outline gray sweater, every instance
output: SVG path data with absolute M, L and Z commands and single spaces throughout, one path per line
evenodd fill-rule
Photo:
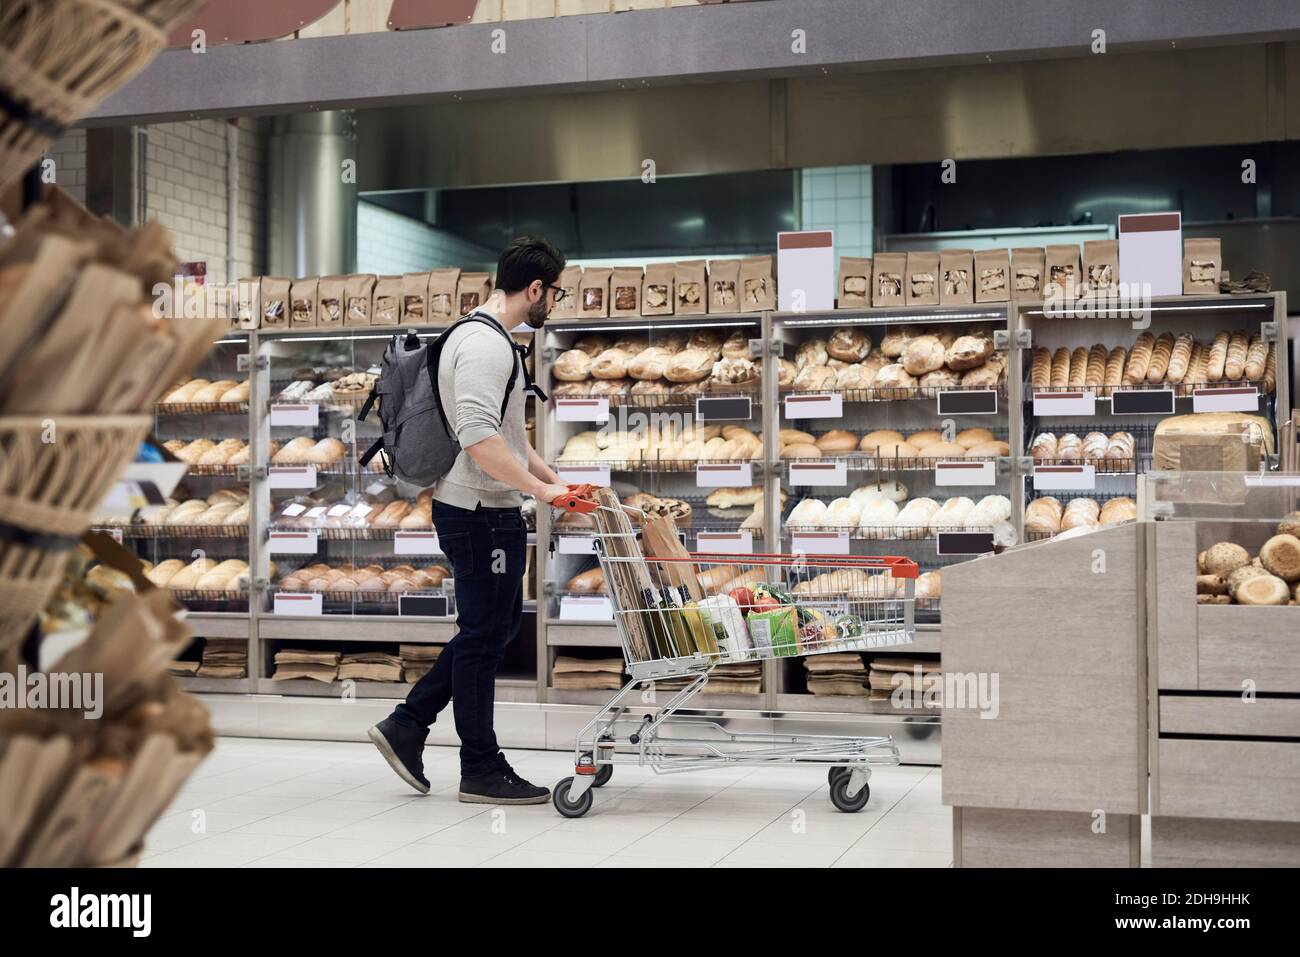
M 519 507 L 522 503 L 522 494 L 512 487 L 491 477 L 472 460 L 465 449 L 495 434 L 500 434 L 517 460 L 527 469 L 529 447 L 525 427 L 525 380 L 521 366 L 503 418 L 501 414 L 501 404 L 515 359 L 514 351 L 501 334 L 481 323 L 470 323 L 453 331 L 443 349 L 439 364 L 438 379 L 440 394 L 450 424 L 462 449 L 450 471 L 433 485 L 433 496 L 437 501 L 467 509 L 474 509 L 481 504 L 486 507 Z

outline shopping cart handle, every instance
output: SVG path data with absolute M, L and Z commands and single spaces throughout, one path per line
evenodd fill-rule
M 590 484 L 583 484 L 579 485 L 568 485 L 569 492 L 553 500 L 551 504 L 568 512 L 589 513 L 593 512 L 599 507 L 597 502 L 588 497 L 593 494 L 597 487 Z

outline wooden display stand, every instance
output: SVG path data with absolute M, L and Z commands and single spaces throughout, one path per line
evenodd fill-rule
M 1145 614 L 1142 525 L 1128 524 L 1068 540 L 1035 543 L 944 569 L 944 678 L 988 675 L 997 677 L 996 715 L 983 718 L 979 709 L 944 705 L 943 801 L 954 807 L 954 859 L 957 866 L 1138 866 L 1140 815 L 1146 811 L 1146 657 L 1141 622 Z

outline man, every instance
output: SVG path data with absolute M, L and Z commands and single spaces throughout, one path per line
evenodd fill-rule
M 498 331 L 475 321 L 450 332 L 439 362 L 437 388 L 461 449 L 450 471 L 433 486 L 433 517 L 441 548 L 452 564 L 459 632 L 444 648 L 431 671 L 421 678 L 391 716 L 370 729 L 369 737 L 403 781 L 425 794 L 431 789 L 423 771 L 422 752 L 429 728 L 450 700 L 461 745 L 460 802 L 528 805 L 548 801 L 550 791 L 518 777 L 499 750 L 493 728 L 495 678 L 498 664 L 520 628 L 526 533 L 520 510 L 523 495 L 533 495 L 542 507 L 568 491 L 527 441 L 525 426 L 525 383 L 521 369 L 502 416 L 502 401 L 517 356 L 512 346 Z M 494 292 L 476 312 L 487 314 L 506 331 L 524 322 L 540 330 L 560 292 L 556 285 L 566 258 L 545 240 L 525 237 L 512 241 L 499 258 Z

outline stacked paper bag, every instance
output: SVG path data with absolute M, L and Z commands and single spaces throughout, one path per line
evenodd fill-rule
M 349 679 L 371 681 L 398 682 L 402 676 L 402 659 L 390 654 L 372 651 L 368 652 L 343 654 L 337 676 L 341 680 Z
M 247 676 L 247 640 L 240 638 L 217 638 L 205 640 L 201 664 L 197 670 L 198 676 L 217 678 L 242 678 Z
M 170 674 L 178 676 L 193 676 L 198 672 L 201 662 L 197 660 L 175 660 L 169 664 L 168 670 Z
M 804 663 L 807 674 L 807 686 L 809 693 L 816 695 L 868 696 L 867 680 L 868 674 L 863 657 L 855 653 L 834 653 L 805 657 Z
M 714 668 L 704 689 L 704 693 L 723 694 L 758 694 L 761 690 L 761 661 L 720 664 Z M 672 678 L 655 682 L 660 690 L 669 691 L 679 690 L 687 685 L 693 678 Z
M 942 680 L 942 673 L 939 661 L 914 658 L 875 658 L 870 662 L 869 681 L 871 700 L 888 700 L 896 687 L 909 697 L 909 704 L 913 695 L 918 702 L 927 689 L 938 688 Z
M 327 683 L 332 682 L 338 677 L 340 653 L 328 651 L 315 651 L 304 649 L 286 649 L 276 652 L 274 661 L 276 667 L 272 680 L 286 680 L 298 678 L 309 678 Z
M 616 690 L 622 686 L 624 665 L 621 658 L 583 659 L 565 656 L 558 656 L 554 665 L 552 683 L 555 688 L 565 690 Z
M 431 670 L 444 646 L 432 644 L 400 644 L 399 651 L 402 667 L 402 680 L 409 683 L 416 682 Z

